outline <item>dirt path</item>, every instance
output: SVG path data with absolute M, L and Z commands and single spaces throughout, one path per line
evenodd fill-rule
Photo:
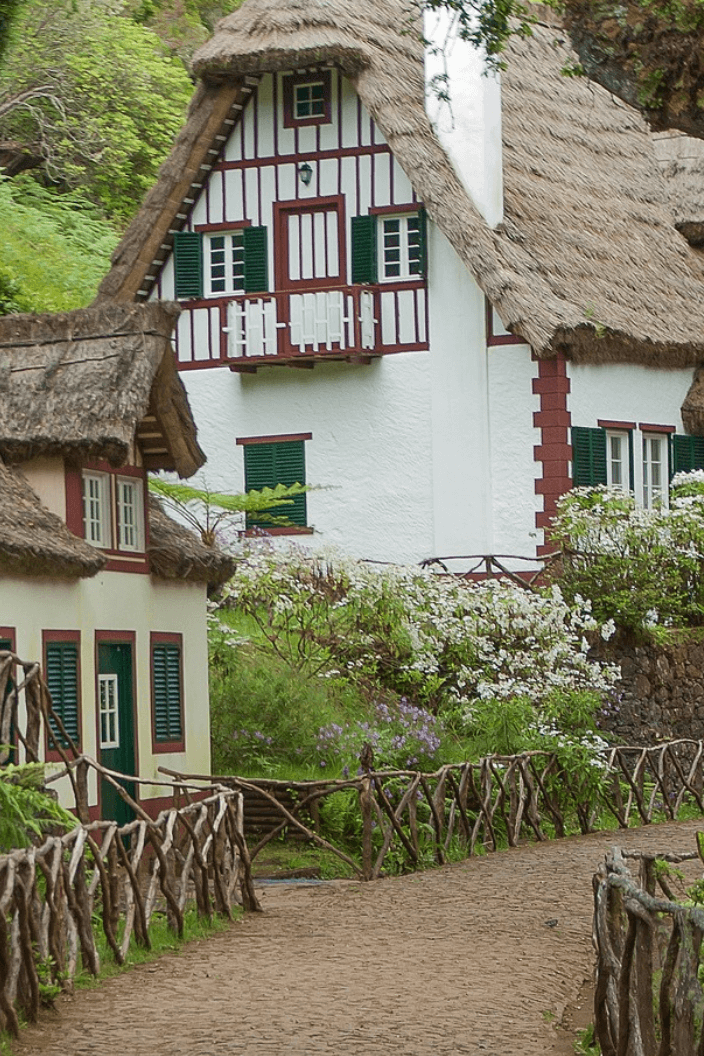
M 260 891 L 266 913 L 251 916 L 224 933 L 60 1002 L 57 1011 L 45 1013 L 37 1026 L 27 1030 L 15 1049 L 17 1056 L 331 1056 L 457 1056 L 560 1056 L 572 1052 L 570 1032 L 583 1015 L 591 972 L 591 876 L 604 851 L 615 842 L 658 851 L 694 849 L 694 834 L 702 822 L 687 822 L 524 847 L 426 873 L 365 885 L 341 882 L 312 886 L 270 885 Z M 564 1018 L 570 1030 L 556 1029 Z

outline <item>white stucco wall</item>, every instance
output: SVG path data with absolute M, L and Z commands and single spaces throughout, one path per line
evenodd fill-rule
M 304 545 L 335 545 L 358 557 L 384 561 L 417 561 L 433 552 L 432 529 L 430 357 L 426 351 L 385 356 L 365 365 L 319 362 L 311 372 L 269 367 L 253 375 L 241 375 L 218 369 L 186 372 L 182 374 L 208 463 L 199 476 L 210 486 L 233 492 L 244 489 L 244 454 L 237 437 L 285 435 L 312 432 L 312 439 L 305 444 L 307 482 L 330 489 L 308 493 L 308 524 L 315 526 L 316 535 L 294 537 Z
M 37 577 L 0 577 L 0 625 L 16 628 L 16 650 L 23 660 L 42 660 L 42 631 L 64 630 L 81 631 L 80 651 L 82 719 L 82 748 L 86 754 L 98 759 L 96 704 L 95 631 L 135 631 L 136 732 L 138 776 L 166 780 L 156 772 L 159 765 L 200 773 L 210 772 L 208 677 L 204 585 L 162 580 L 142 574 L 103 572 L 91 579 L 64 582 Z M 154 631 L 183 634 L 185 753 L 153 754 L 151 733 L 150 634 Z M 143 798 L 164 795 L 166 790 L 147 785 L 140 790 Z M 73 803 L 67 781 L 60 790 L 65 802 Z M 97 789 L 92 782 L 93 803 Z
M 491 414 L 490 431 L 493 502 L 493 544 L 495 553 L 525 557 L 534 556 L 536 545 L 543 542 L 543 531 L 535 528 L 535 514 L 542 509 L 542 497 L 536 496 L 534 482 L 542 474 L 542 464 L 534 461 L 534 447 L 541 443 L 541 431 L 533 425 L 533 414 L 540 411 L 540 396 L 532 392 L 532 380 L 538 376 L 538 362 L 531 360 L 531 349 L 525 345 L 496 345 L 488 349 L 488 379 Z
M 456 17 L 444 10 L 424 12 L 424 34 L 427 42 L 425 61 L 426 91 L 426 109 L 439 138 L 466 190 L 491 227 L 496 226 L 503 218 L 501 94 L 499 73 L 486 73 L 484 53 L 458 37 Z M 438 92 L 447 90 L 449 100 L 439 98 Z
M 693 379 L 693 369 L 673 370 L 657 369 L 628 364 L 577 365 L 568 361 L 567 370 L 571 385 L 567 406 L 572 416 L 572 424 L 580 426 L 596 426 L 598 419 L 641 422 L 674 426 L 678 432 L 683 432 L 680 408 Z
M 433 513 L 434 517 L 434 556 L 467 555 L 488 552 L 492 547 L 491 498 L 484 296 L 447 240 L 434 225 L 429 225 L 428 252 L 430 282 L 429 291 L 429 315 L 431 342 Z

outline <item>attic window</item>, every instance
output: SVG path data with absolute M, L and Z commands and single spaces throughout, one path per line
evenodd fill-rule
M 288 128 L 310 125 L 326 124 L 331 122 L 331 79 L 329 70 L 284 76 L 283 83 L 284 126 Z

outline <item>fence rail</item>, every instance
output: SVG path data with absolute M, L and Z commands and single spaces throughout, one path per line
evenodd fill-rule
M 227 776 L 201 777 L 267 800 L 281 821 L 249 849 L 252 860 L 275 838 L 292 829 L 341 858 L 360 879 L 375 880 L 390 868 L 414 870 L 433 860 L 441 864 L 451 857 L 466 857 L 531 840 L 559 839 L 575 829 L 585 834 L 603 826 L 604 811 L 612 815 L 620 828 L 650 823 L 658 818 L 675 820 L 686 805 L 704 813 L 704 741 L 681 740 L 654 747 L 614 747 L 603 753 L 598 781 L 585 773 L 565 771 L 555 754 L 536 750 L 515 756 L 490 756 L 475 762 L 447 765 L 430 774 L 413 771 L 364 771 L 350 780 L 289 782 Z M 346 832 L 332 836 L 321 819 L 322 802 L 334 795 L 346 795 Z M 193 780 L 197 777 L 160 767 L 163 773 L 176 780 Z M 294 799 L 294 807 L 284 805 L 277 797 L 283 792 Z
M 18 745 L 2 752 L 0 765 L 19 753 L 20 761 L 37 762 L 43 724 L 50 742 L 62 757 L 64 766 L 48 778 L 47 785 L 66 777 L 71 783 L 79 822 L 69 833 L 48 835 L 41 844 L 0 855 L 0 1028 L 18 1034 L 18 1012 L 32 1022 L 36 1017 L 43 988 L 69 986 L 80 966 L 96 976 L 101 967 L 92 921 L 98 918 L 110 956 L 118 964 L 124 963 L 131 941 L 150 949 L 150 925 L 157 909 L 177 935 L 183 934 L 186 905 L 193 902 L 200 917 L 210 917 L 215 913 L 230 918 L 234 903 L 254 912 L 260 908 L 253 887 L 249 854 L 244 835 L 242 793 L 215 783 L 163 782 L 113 772 L 77 750 L 54 707 L 38 664 L 23 662 L 14 652 L 0 650 L 0 744 L 9 744 L 13 734 Z M 113 820 L 89 821 L 88 786 L 91 769 L 99 780 L 109 782 L 134 813 L 135 820 L 119 827 Z M 123 780 L 136 785 L 167 785 L 175 804 L 154 818 L 123 787 Z
M 616 847 L 594 878 L 594 942 L 597 954 L 595 1000 L 595 1034 L 603 1056 L 700 1056 L 704 1050 L 704 992 L 702 988 L 704 917 L 702 909 L 675 902 L 656 855 L 626 854 Z M 678 856 L 658 856 L 674 863 L 699 857 L 695 854 Z M 638 860 L 638 877 L 634 877 L 626 864 L 625 857 Z M 658 885 L 665 897 L 657 895 Z

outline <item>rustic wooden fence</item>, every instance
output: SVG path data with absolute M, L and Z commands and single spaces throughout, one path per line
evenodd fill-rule
M 63 835 L 50 835 L 42 844 L 0 856 L 0 1027 L 18 1033 L 18 1009 L 30 1022 L 36 1018 L 43 987 L 70 985 L 79 964 L 94 976 L 100 972 L 100 960 L 92 922 L 98 918 L 110 957 L 118 964 L 123 964 L 131 941 L 150 949 L 149 928 L 157 910 L 177 935 L 183 936 L 185 906 L 193 902 L 200 917 L 211 917 L 213 912 L 229 918 L 234 903 L 258 911 L 243 831 L 242 795 L 226 788 L 191 789 L 182 784 L 177 794 L 190 800 L 192 791 L 202 798 L 165 810 L 154 821 L 134 802 L 138 818 L 120 827 L 112 821 L 95 821 Z M 101 768 L 101 777 L 110 780 L 111 773 Z
M 389 870 L 414 870 L 433 860 L 441 865 L 451 857 L 466 857 L 526 841 L 561 837 L 576 830 L 585 834 L 603 826 L 605 813 L 612 816 L 620 828 L 679 817 L 685 807 L 704 814 L 704 741 L 679 740 L 656 747 L 615 747 L 604 752 L 598 773 L 566 771 L 553 753 L 534 751 L 511 757 L 491 756 L 478 761 L 444 766 L 431 774 L 412 771 L 364 771 L 350 780 L 291 782 L 224 776 L 206 778 L 265 800 L 280 820 L 249 847 L 253 861 L 273 838 L 294 830 L 341 858 L 358 877 L 373 880 Z M 338 827 L 333 838 L 323 802 L 331 797 L 346 797 L 345 810 L 337 809 Z M 174 780 L 193 780 L 197 777 L 162 768 Z M 340 834 L 339 817 L 345 813 L 345 831 Z M 288 798 L 288 807 L 279 800 L 283 791 Z
M 63 760 L 63 766 L 46 780 L 48 785 L 63 778 L 71 782 L 79 824 L 69 832 L 48 834 L 41 844 L 0 855 L 0 1029 L 18 1032 L 18 1013 L 34 1021 L 44 992 L 70 985 L 79 967 L 97 976 L 101 961 L 93 923 L 99 921 L 107 954 L 119 965 L 124 963 L 131 942 L 150 949 L 150 925 L 157 914 L 165 916 L 169 928 L 182 937 L 187 905 L 194 904 L 199 917 L 231 916 L 234 904 L 258 911 L 243 823 L 243 795 L 237 790 L 213 783 L 163 782 L 126 776 L 134 785 L 166 785 L 174 803 L 153 819 L 142 804 L 130 796 L 123 785 L 125 777 L 80 754 L 57 716 L 38 664 L 25 662 L 12 652 L 0 650 L 0 746 L 16 739 L 17 749 L 0 749 L 0 766 L 17 753 L 20 761 L 37 762 L 43 723 L 50 741 Z M 120 827 L 113 821 L 90 821 L 88 790 L 91 769 L 99 781 L 108 781 L 132 810 L 136 820 Z
M 662 868 L 662 860 L 677 863 L 696 856 L 630 854 L 614 849 L 594 879 L 594 941 L 597 954 L 595 998 L 595 1034 L 603 1056 L 700 1056 L 704 1051 L 704 952 L 702 946 L 704 912 L 701 908 L 676 902 Z M 639 867 L 635 878 L 623 859 L 636 859 Z

